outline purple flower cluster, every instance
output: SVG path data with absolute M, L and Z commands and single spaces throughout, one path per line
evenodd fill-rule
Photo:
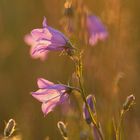
M 69 40 L 64 34 L 53 28 L 47 25 L 47 22 L 45 16 L 43 22 L 43 27 L 41 28 L 33 29 L 30 34 L 27 34 L 24 39 L 26 43 L 30 46 L 31 46 L 30 53 L 33 58 L 40 58 L 41 60 L 45 60 L 49 51 L 66 51 L 68 55 L 73 55 L 73 51 L 74 49 Z M 42 103 L 42 110 L 45 115 L 46 115 L 53 110 L 56 106 L 61 104 L 68 100 L 69 95 L 70 93 L 74 88 L 61 84 L 55 84 L 49 81 L 42 78 L 39 78 L 37 82 L 39 88 L 40 89 L 35 92 L 31 92 L 32 96 Z M 107 36 L 108 34 L 105 28 L 101 22 L 96 16 L 92 16 L 88 15 L 87 18 L 87 28 L 89 35 L 89 44 L 91 45 L 95 45 L 98 41 L 99 40 L 104 40 Z M 89 125 L 91 123 L 91 119 L 86 107 L 84 103 L 83 109 L 84 111 L 84 117 L 86 120 Z M 94 107 L 92 99 L 92 95 L 87 96 L 87 102 L 89 105 L 92 111 L 94 111 Z

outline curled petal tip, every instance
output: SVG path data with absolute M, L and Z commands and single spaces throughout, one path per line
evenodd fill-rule
M 47 28 L 47 21 L 45 16 L 44 15 L 43 24 L 42 22 L 43 28 Z
M 43 78 L 38 78 L 37 80 L 37 84 L 39 88 L 47 88 L 49 86 L 53 85 L 53 82 L 51 82 Z
M 37 78 L 37 82 L 40 82 L 38 81 L 43 80 L 43 78 Z

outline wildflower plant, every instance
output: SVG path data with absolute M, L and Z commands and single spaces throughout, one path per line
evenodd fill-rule
M 92 46 L 94 46 L 100 41 L 105 41 L 108 36 L 107 30 L 105 26 L 100 19 L 96 16 L 91 14 L 88 9 L 84 4 L 82 0 L 75 1 L 67 0 L 64 5 L 65 9 L 65 16 L 69 18 L 70 23 L 68 23 L 71 27 L 73 22 L 71 18 L 75 14 L 77 14 L 79 27 L 81 27 L 81 31 L 77 32 L 75 28 L 71 34 L 75 34 L 75 38 L 78 37 L 77 39 L 80 43 L 73 45 L 68 37 L 61 32 L 49 26 L 45 17 L 44 16 L 43 23 L 43 27 L 41 28 L 33 29 L 30 34 L 25 35 L 25 42 L 31 46 L 30 54 L 34 58 L 40 58 L 44 60 L 49 52 L 59 51 L 62 52 L 66 52 L 66 53 L 75 65 L 75 72 L 76 76 L 79 86 L 73 86 L 61 84 L 55 84 L 43 78 L 40 78 L 37 80 L 38 90 L 34 92 L 31 92 L 31 95 L 40 102 L 42 103 L 42 111 L 46 117 L 49 113 L 54 110 L 55 107 L 64 103 L 64 102 L 68 102 L 70 96 L 75 93 L 73 91 L 79 92 L 81 97 L 83 101 L 83 117 L 92 130 L 93 132 L 93 136 L 95 140 L 105 140 L 104 136 L 99 119 L 97 118 L 97 114 L 95 104 L 95 97 L 92 95 L 88 95 L 88 94 L 84 87 L 84 82 L 83 71 L 84 67 L 83 62 L 83 57 L 84 51 L 78 46 L 79 44 L 86 45 L 87 43 Z M 128 111 L 134 102 L 135 97 L 131 95 L 127 99 L 122 108 L 121 112 L 121 119 L 124 113 Z M 63 122 L 58 122 L 58 127 L 64 139 L 68 139 L 67 131 L 63 133 L 66 129 L 66 127 Z M 116 140 L 120 140 L 120 128 L 122 119 L 120 120 L 119 124 L 116 128 Z M 81 41 L 79 35 L 85 38 Z M 80 10 L 79 7 L 83 7 Z

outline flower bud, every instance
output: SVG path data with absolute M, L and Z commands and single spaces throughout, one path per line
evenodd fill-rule
M 132 94 L 128 96 L 125 101 L 123 105 L 123 109 L 124 111 L 128 111 L 134 103 L 135 99 L 135 96 Z
M 92 120 L 86 106 L 84 102 L 83 107 L 83 118 L 86 120 L 87 124 L 91 124 Z M 93 96 L 92 95 L 88 95 L 86 99 L 88 104 L 90 108 L 94 115 L 95 113 L 96 115 L 95 108 L 93 100 Z
M 12 135 L 15 130 L 16 123 L 15 120 L 11 119 L 10 119 L 6 125 L 4 129 L 4 137 L 8 137 Z
M 73 12 L 72 1 L 70 0 L 66 0 L 66 2 L 64 4 L 64 9 L 65 7 L 64 11 L 64 15 L 68 17 L 72 17 L 73 16 Z
M 67 133 L 67 129 L 65 124 L 61 121 L 60 120 L 57 124 L 57 126 L 63 138 L 66 140 L 68 139 Z

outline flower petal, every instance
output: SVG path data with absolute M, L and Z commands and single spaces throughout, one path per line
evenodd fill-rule
M 62 46 L 65 46 L 68 41 L 68 39 L 65 35 L 64 37 L 64 34 L 63 34 L 59 31 L 50 27 L 48 27 L 48 29 L 52 34 L 52 40 L 51 38 L 52 42 L 54 42 L 58 44 L 62 44 Z
M 41 53 L 34 53 L 33 55 L 34 47 L 31 47 L 30 52 L 31 57 L 35 59 L 39 58 L 43 61 L 46 59 L 49 51 L 47 51 L 47 50 Z
M 63 48 L 60 44 L 60 47 L 59 44 L 51 44 L 51 42 L 48 42 L 48 44 L 37 44 L 34 48 L 33 46 L 32 55 L 38 54 L 36 53 L 41 53 L 47 51 L 60 51 L 64 50 L 64 46 Z
M 32 96 L 41 102 L 46 102 L 50 101 L 54 99 L 57 99 L 59 102 L 61 94 L 56 90 L 52 89 L 40 89 L 35 92 L 32 92 Z
M 51 40 L 52 36 L 51 32 L 46 28 L 44 29 L 33 29 L 31 32 L 31 34 L 35 40 L 37 40 L 41 38 L 44 38 L 48 40 Z
M 50 102 L 46 103 L 43 103 L 41 109 L 42 107 L 42 110 L 44 114 L 45 115 L 46 115 L 52 111 L 53 111 L 53 110 L 55 107 L 57 103 L 58 102 Z
M 104 26 L 99 18 L 95 16 L 89 16 L 88 15 L 87 26 L 93 30 L 95 31 L 93 32 L 106 32 L 106 30 Z
M 64 102 L 67 101 L 69 96 L 67 93 L 63 93 L 60 98 L 60 102 L 62 103 L 66 103 Z
M 35 54 L 46 52 L 44 51 L 49 51 L 49 46 L 51 43 L 52 42 L 46 41 L 45 40 L 46 44 L 44 43 L 43 45 L 43 42 L 41 43 L 36 44 L 36 46 L 33 46 L 32 49 L 32 55 L 37 55 Z
M 105 40 L 107 38 L 108 34 L 105 27 L 104 26 L 99 18 L 95 16 L 90 15 L 88 16 L 87 17 L 87 27 L 89 35 L 89 44 L 91 45 L 95 45 L 98 41 L 99 40 Z
M 52 97 L 49 101 L 45 102 L 42 103 L 42 110 L 45 115 L 46 115 L 50 112 L 54 110 L 52 109 L 56 108 L 54 107 L 62 103 L 60 100 L 60 96 L 61 98 L 60 94 L 59 96 L 57 96 L 53 98 Z
M 47 28 L 48 24 L 47 26 L 47 21 L 45 16 L 42 23 L 43 27 L 43 28 Z
M 37 83 L 38 87 L 42 89 L 45 88 L 46 88 L 51 85 L 54 85 L 54 83 L 47 80 L 43 78 L 38 78 Z
M 31 46 L 35 44 L 35 40 L 33 38 L 30 34 L 26 34 L 28 35 L 25 35 L 24 40 L 26 44 Z

